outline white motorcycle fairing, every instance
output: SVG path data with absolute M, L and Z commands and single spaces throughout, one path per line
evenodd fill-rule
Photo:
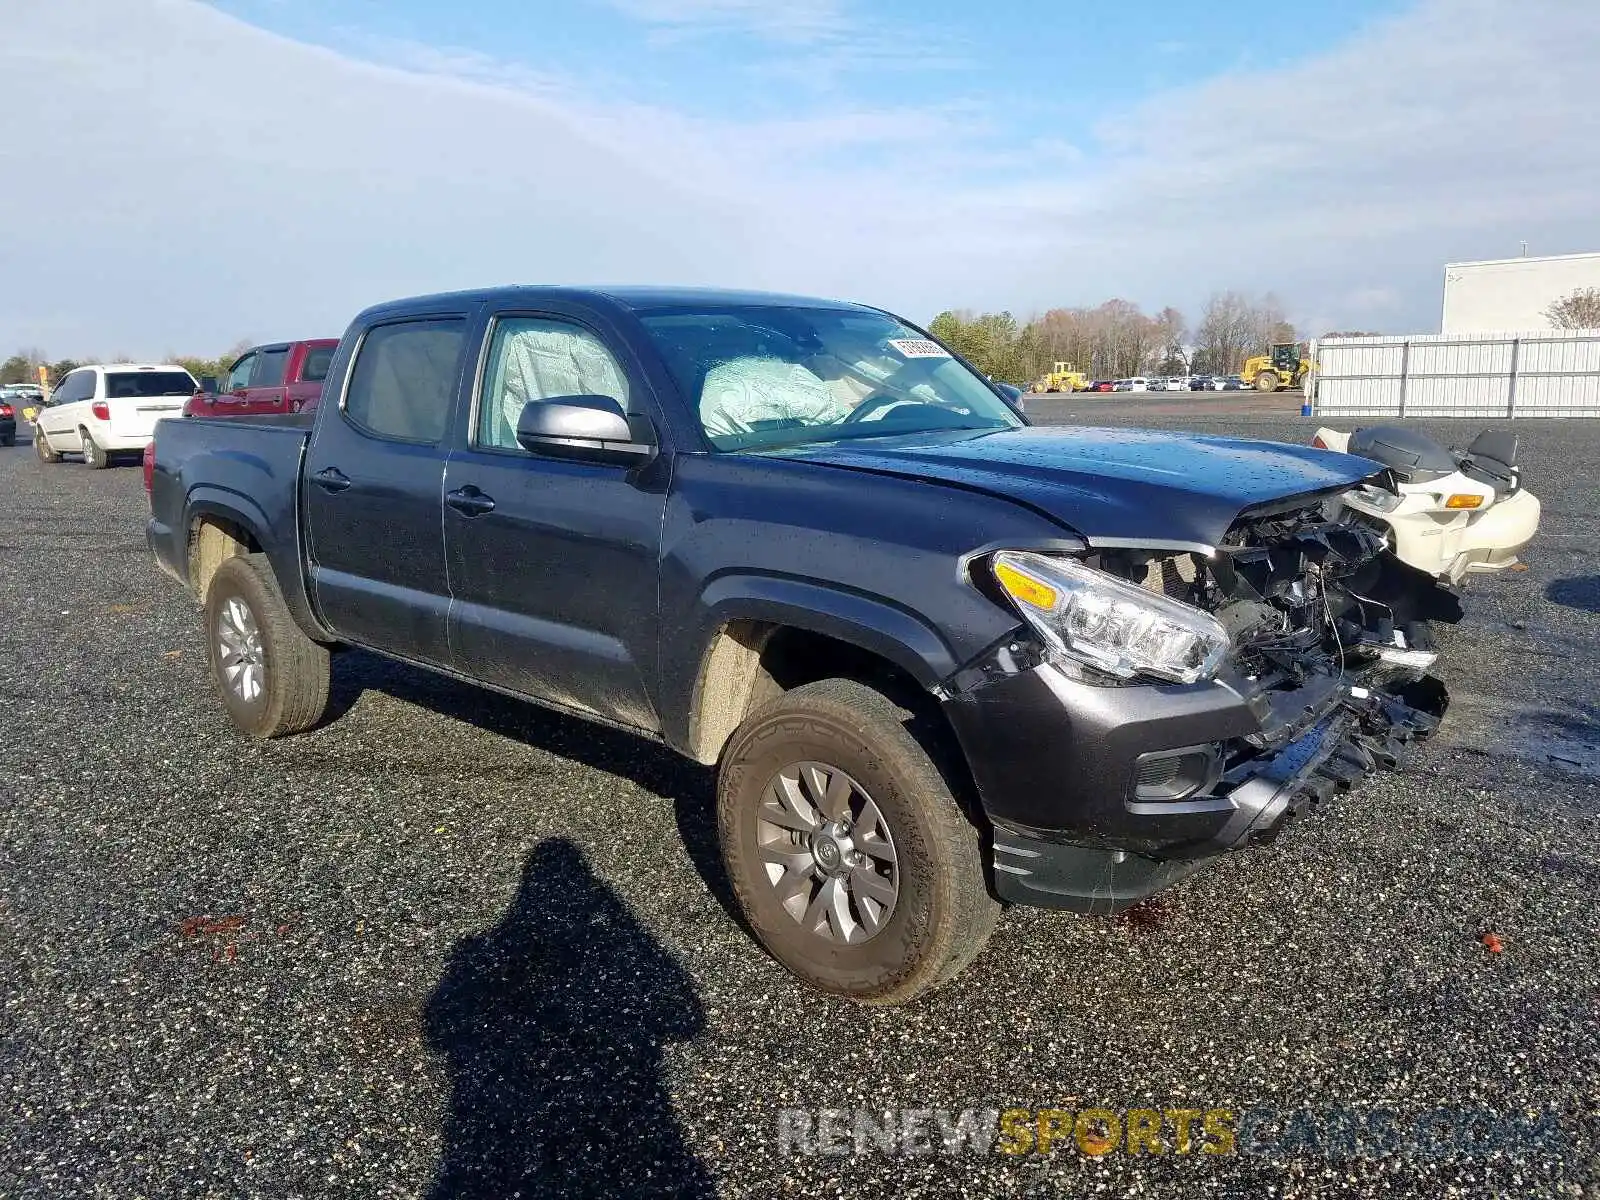
M 1340 503 L 1388 528 L 1392 552 L 1405 563 L 1448 584 L 1457 585 L 1470 573 L 1498 572 L 1517 564 L 1519 554 L 1537 532 L 1541 509 L 1537 497 L 1517 485 L 1514 465 L 1509 465 L 1513 491 L 1467 473 L 1471 459 L 1434 446 L 1448 457 L 1453 470 L 1419 470 L 1410 482 L 1394 462 L 1375 459 L 1395 472 L 1398 494 L 1367 486 L 1341 494 Z M 1350 450 L 1351 435 L 1325 428 L 1318 430 L 1313 443 L 1335 451 L 1363 455 L 1363 449 Z M 1419 432 L 1404 429 L 1408 442 L 1423 438 Z

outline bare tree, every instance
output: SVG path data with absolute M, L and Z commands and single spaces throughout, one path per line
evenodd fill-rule
M 1238 292 L 1227 291 L 1213 294 L 1208 301 L 1196 334 L 1196 340 L 1209 370 L 1223 374 L 1236 372 L 1242 364 L 1246 349 L 1252 344 L 1258 328 L 1256 315 L 1247 299 Z
M 1600 288 L 1580 288 L 1557 300 L 1544 310 L 1543 314 L 1556 329 L 1600 329 Z
M 1156 371 L 1164 375 L 1187 374 L 1191 368 L 1186 348 L 1188 333 L 1187 321 L 1179 310 L 1168 305 L 1154 319 L 1156 329 L 1157 349 Z

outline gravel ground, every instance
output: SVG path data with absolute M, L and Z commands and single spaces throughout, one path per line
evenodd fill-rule
M 809 993 L 763 956 L 728 915 L 712 839 L 710 775 L 652 746 L 352 652 L 336 664 L 338 718 L 310 735 L 262 746 L 233 733 L 210 690 L 195 608 L 145 553 L 139 470 L 40 466 L 27 446 L 0 452 L 0 603 L 8 613 L 0 685 L 9 739 L 0 825 L 0 1196 L 483 1196 L 567 1194 L 1047 1196 L 1600 1196 L 1600 708 L 1600 571 L 1595 494 L 1600 422 L 1525 424 L 1525 471 L 1546 510 L 1529 571 L 1474 584 L 1467 623 L 1443 638 L 1453 714 L 1408 775 L 1377 777 L 1264 850 L 1236 855 L 1121 919 L 1011 910 L 984 955 L 954 984 L 900 1011 L 863 1010 Z M 1231 1109 L 1243 1136 L 1237 1154 L 1085 1155 L 1068 1138 L 1054 1154 L 782 1154 L 782 1110 L 1080 1108 Z M 1394 1151 L 1326 1135 L 1333 1111 L 1388 1114 L 1412 1132 Z M 1256 409 L 1201 426 L 1303 441 L 1310 423 Z M 1079 397 L 1037 399 L 1030 407 L 1044 421 L 1086 408 Z M 1449 1132 L 1461 1112 L 1490 1122 L 1475 1141 Z M 1126 400 L 1092 408 L 1100 420 L 1130 419 Z M 1151 408 L 1134 419 L 1197 422 Z M 1431 1138 L 1408 1123 L 1434 1113 Z

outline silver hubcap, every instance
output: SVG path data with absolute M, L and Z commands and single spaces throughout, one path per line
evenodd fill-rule
M 255 702 L 263 692 L 265 668 L 258 625 L 249 607 L 239 598 L 231 597 L 222 606 L 218 628 L 219 659 L 225 684 L 234 694 L 247 703 Z
M 832 943 L 859 944 L 878 934 L 891 918 L 898 899 L 900 878 L 893 837 L 877 805 L 857 781 L 839 768 L 816 762 L 802 762 L 782 769 L 766 787 L 758 815 L 756 834 L 762 866 L 781 906 L 807 931 Z

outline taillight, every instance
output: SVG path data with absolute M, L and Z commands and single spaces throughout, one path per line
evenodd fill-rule
M 148 494 L 153 490 L 153 478 L 155 459 L 154 445 L 153 440 L 144 447 L 142 460 L 144 488 Z
M 108 422 L 110 418 L 109 405 L 104 401 L 96 401 L 91 406 L 91 412 L 95 419 Z
M 14 410 L 12 406 L 8 404 L 0 404 L 0 417 L 9 418 L 14 418 Z

